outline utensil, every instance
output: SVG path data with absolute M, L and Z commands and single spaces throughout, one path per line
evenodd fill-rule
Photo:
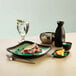
M 18 58 L 12 55 L 10 56 L 11 55 L 6 55 L 9 61 L 15 61 L 27 63 L 34 64 L 36 63 L 28 59 L 24 59 Z

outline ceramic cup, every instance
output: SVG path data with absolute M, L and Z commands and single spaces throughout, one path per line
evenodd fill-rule
M 63 42 L 63 47 L 66 51 L 71 49 L 72 43 L 70 42 Z
M 55 33 L 53 32 L 44 32 L 40 34 L 40 40 L 41 40 L 43 44 L 50 44 L 54 41 L 55 35 Z

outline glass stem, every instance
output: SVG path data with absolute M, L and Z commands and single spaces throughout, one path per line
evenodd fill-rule
M 21 41 L 25 41 L 25 37 L 23 37 L 22 36 Z

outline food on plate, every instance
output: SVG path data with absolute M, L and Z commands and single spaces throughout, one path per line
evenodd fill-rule
M 64 51 L 65 53 L 64 49 L 58 49 L 56 52 L 57 55 L 64 56 Z
M 33 44 L 31 45 L 30 45 L 26 47 L 22 50 L 21 49 L 21 53 L 25 53 L 29 54 L 38 53 L 42 51 L 42 48 L 41 50 L 37 44 Z

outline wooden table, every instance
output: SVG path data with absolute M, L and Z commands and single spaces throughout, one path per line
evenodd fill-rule
M 70 33 L 66 34 L 66 41 L 68 41 L 72 42 L 72 48 L 71 48 L 69 56 L 65 57 L 66 58 L 61 58 L 61 59 L 49 57 L 50 56 L 46 55 L 36 59 L 31 60 L 33 61 L 37 64 L 31 64 L 19 62 L 13 61 L 8 61 L 6 57 L 6 55 L 8 52 L 7 53 L 6 48 L 8 48 L 8 47 L 16 45 L 18 40 L 20 39 L 0 39 L 0 76 L 75 76 L 76 74 L 76 33 Z M 38 37 L 27 37 L 26 40 L 29 40 L 34 41 L 40 43 L 40 41 Z

